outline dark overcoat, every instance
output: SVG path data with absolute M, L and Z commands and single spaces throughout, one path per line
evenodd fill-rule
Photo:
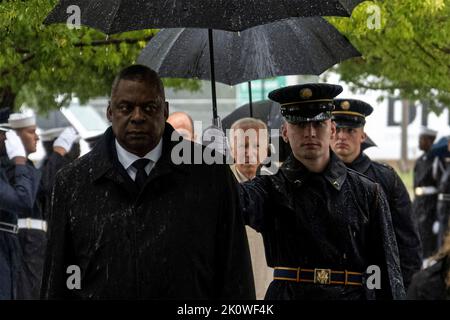
M 372 160 L 362 152 L 348 167 L 366 175 L 376 182 L 380 184 L 387 198 L 392 218 L 393 225 L 399 250 L 400 262 L 405 288 L 409 286 L 412 276 L 421 269 L 422 263 L 422 249 L 417 222 L 413 214 L 411 201 L 407 190 L 401 179 L 392 167 L 386 164 L 379 163 Z
M 255 299 L 252 271 L 244 223 L 239 208 L 236 181 L 227 165 L 187 164 L 176 164 L 176 151 L 181 149 L 179 143 L 194 153 L 203 150 L 201 146 L 187 141 L 172 141 L 173 128 L 166 124 L 163 140 L 162 156 L 153 168 L 143 189 L 139 190 L 118 161 L 113 132 L 110 127 L 91 152 L 63 168 L 58 174 L 55 183 L 50 220 L 49 246 L 44 275 L 43 296 L 47 298 L 117 299 Z M 66 283 L 69 276 L 66 269 L 72 265 L 79 267 L 81 272 L 81 289 L 70 290 Z
M 299 282 L 282 280 L 274 280 L 268 288 L 266 299 L 296 300 L 301 299 L 404 299 L 404 291 L 398 256 L 398 250 L 388 205 L 380 186 L 361 174 L 348 168 L 332 151 L 328 167 L 321 173 L 311 173 L 292 155 L 286 160 L 275 175 L 258 176 L 251 181 L 241 184 L 240 197 L 246 223 L 262 234 L 264 242 L 267 262 L 270 267 L 313 269 L 329 269 L 340 272 L 349 271 L 365 274 L 368 267 L 374 265 L 380 267 L 381 289 L 369 290 L 364 279 L 361 286 Z

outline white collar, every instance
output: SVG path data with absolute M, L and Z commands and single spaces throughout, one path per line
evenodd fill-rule
M 115 139 L 115 143 L 117 152 L 118 159 L 126 171 L 136 160 L 138 160 L 144 158 L 148 159 L 155 163 L 158 161 L 161 156 L 162 152 L 162 137 L 159 142 L 155 148 L 154 148 L 143 157 L 142 158 L 132 153 L 131 153 L 125 149 L 118 143 L 117 139 Z

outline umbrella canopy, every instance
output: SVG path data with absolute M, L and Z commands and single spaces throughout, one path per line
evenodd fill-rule
M 128 31 L 155 28 L 171 28 L 175 27 L 206 28 L 234 31 L 241 31 L 251 27 L 290 17 L 309 16 L 350 16 L 353 9 L 364 0 L 292 0 L 288 1 L 270 0 L 177 0 L 152 1 L 147 0 L 61 0 L 45 20 L 45 24 L 58 23 L 66 23 L 74 13 L 68 7 L 75 5 L 79 7 L 81 12 L 81 24 L 98 29 L 107 34 L 113 34 Z
M 317 75 L 323 72 L 335 64 L 347 59 L 361 55 L 339 31 L 321 17 L 310 17 L 306 18 L 293 18 L 252 28 L 239 33 L 223 31 L 213 31 L 215 80 L 225 84 L 232 85 L 253 80 L 286 75 L 307 74 Z M 161 77 L 196 78 L 204 80 L 211 80 L 210 71 L 210 61 L 207 30 L 201 29 L 183 29 L 163 29 L 152 39 L 138 58 L 138 62 L 146 65 L 158 72 Z

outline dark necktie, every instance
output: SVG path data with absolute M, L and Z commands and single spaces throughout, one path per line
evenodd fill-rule
M 139 189 L 142 189 L 147 178 L 148 177 L 145 168 L 148 165 L 150 161 L 149 159 L 140 159 L 133 162 L 132 166 L 137 169 L 137 171 L 135 181 Z

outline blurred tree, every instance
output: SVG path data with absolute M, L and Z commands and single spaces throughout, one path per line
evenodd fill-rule
M 330 22 L 338 28 L 363 54 L 363 58 L 349 60 L 339 65 L 334 69 L 340 76 L 342 81 L 347 82 L 354 91 L 363 91 L 369 89 L 382 89 L 406 99 L 428 101 L 432 110 L 438 113 L 444 108 L 450 106 L 450 2 L 443 0 L 381 0 L 363 2 L 354 11 L 351 19 L 329 18 Z
M 110 87 L 114 77 L 120 69 L 134 62 L 139 53 L 156 31 L 152 30 L 133 32 L 107 37 L 102 33 L 89 28 L 71 29 L 64 25 L 44 26 L 42 23 L 57 1 L 53 0 L 0 0 L 0 110 L 6 108 L 16 109 L 24 103 L 41 113 L 68 103 L 76 95 L 82 103 L 91 97 L 109 95 Z M 177 88 L 195 90 L 200 86 L 197 80 L 166 80 L 166 85 Z

